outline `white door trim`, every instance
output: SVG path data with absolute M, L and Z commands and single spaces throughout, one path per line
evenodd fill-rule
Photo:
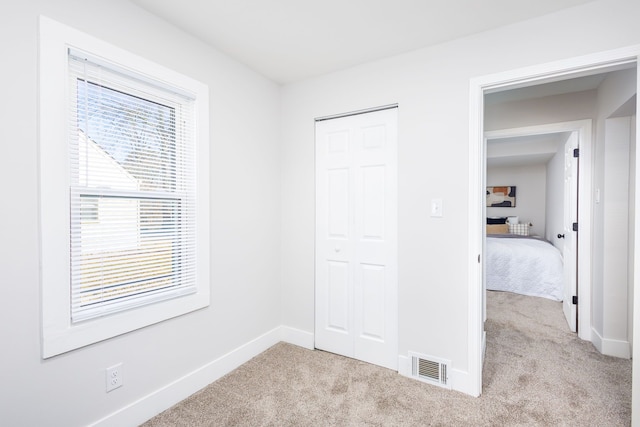
M 594 167 L 592 131 L 594 122 L 590 119 L 562 122 L 492 131 L 485 131 L 484 136 L 484 145 L 487 139 L 495 139 L 565 132 L 578 132 L 580 153 L 580 167 L 578 173 L 578 221 L 580 225 L 578 245 L 578 336 L 584 340 L 591 341 L 591 293 L 592 221 L 592 172 Z
M 395 104 L 391 104 L 375 107 L 359 110 L 326 116 L 319 117 L 315 118 L 315 122 L 351 116 L 356 115 L 363 114 L 385 110 L 390 109 L 398 108 L 398 104 L 396 102 Z
M 482 263 L 480 258 L 483 254 L 483 237 L 484 169 L 484 93 L 501 88 L 513 88 L 531 83 L 540 83 L 574 77 L 584 74 L 606 70 L 626 63 L 637 62 L 640 55 L 640 45 L 638 45 L 528 67 L 474 78 L 470 79 L 469 140 L 469 188 L 468 245 L 469 249 L 468 264 L 468 305 L 469 309 L 468 326 L 468 339 L 469 381 L 467 392 L 478 397 L 482 391 L 483 333 L 483 308 Z M 634 342 L 639 342 L 635 338 L 640 339 L 640 292 L 635 292 L 634 297 L 634 304 L 639 310 L 634 309 Z M 635 375 L 633 379 L 634 390 L 632 408 L 640 410 L 640 375 Z M 635 251 L 635 281 L 640 284 L 640 251 Z M 640 214 L 636 218 L 636 241 L 640 243 Z M 635 371 L 640 372 L 640 349 L 634 358 Z M 636 212 L 640 212 L 640 198 L 636 198 Z M 636 188 L 640 188 L 640 173 L 636 177 Z

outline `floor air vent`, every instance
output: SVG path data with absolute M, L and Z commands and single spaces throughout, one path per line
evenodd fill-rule
M 451 387 L 448 380 L 448 372 L 450 364 L 450 361 L 445 360 L 429 356 L 422 355 L 414 353 L 409 353 L 412 365 L 411 374 L 412 377 L 419 380 L 442 387 L 450 389 Z

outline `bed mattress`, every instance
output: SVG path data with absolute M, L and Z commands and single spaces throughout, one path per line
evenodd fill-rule
M 525 295 L 542 297 L 562 302 L 564 287 L 564 275 L 562 255 L 559 250 L 546 241 L 538 238 L 508 235 L 509 236 L 487 236 L 486 243 L 486 286 L 488 290 L 508 291 Z

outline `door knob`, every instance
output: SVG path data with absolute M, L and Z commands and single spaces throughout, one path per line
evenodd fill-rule
M 335 248 L 335 252 L 340 252 L 341 249 L 340 248 L 336 246 Z
M 565 238 L 565 234 L 558 234 L 557 237 L 560 238 Z

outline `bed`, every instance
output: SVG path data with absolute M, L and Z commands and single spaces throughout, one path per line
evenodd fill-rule
M 525 295 L 542 297 L 557 301 L 562 301 L 564 288 L 564 276 L 562 255 L 558 249 L 544 239 L 533 236 L 526 236 L 511 234 L 487 234 L 486 245 L 486 290 L 507 291 Z

